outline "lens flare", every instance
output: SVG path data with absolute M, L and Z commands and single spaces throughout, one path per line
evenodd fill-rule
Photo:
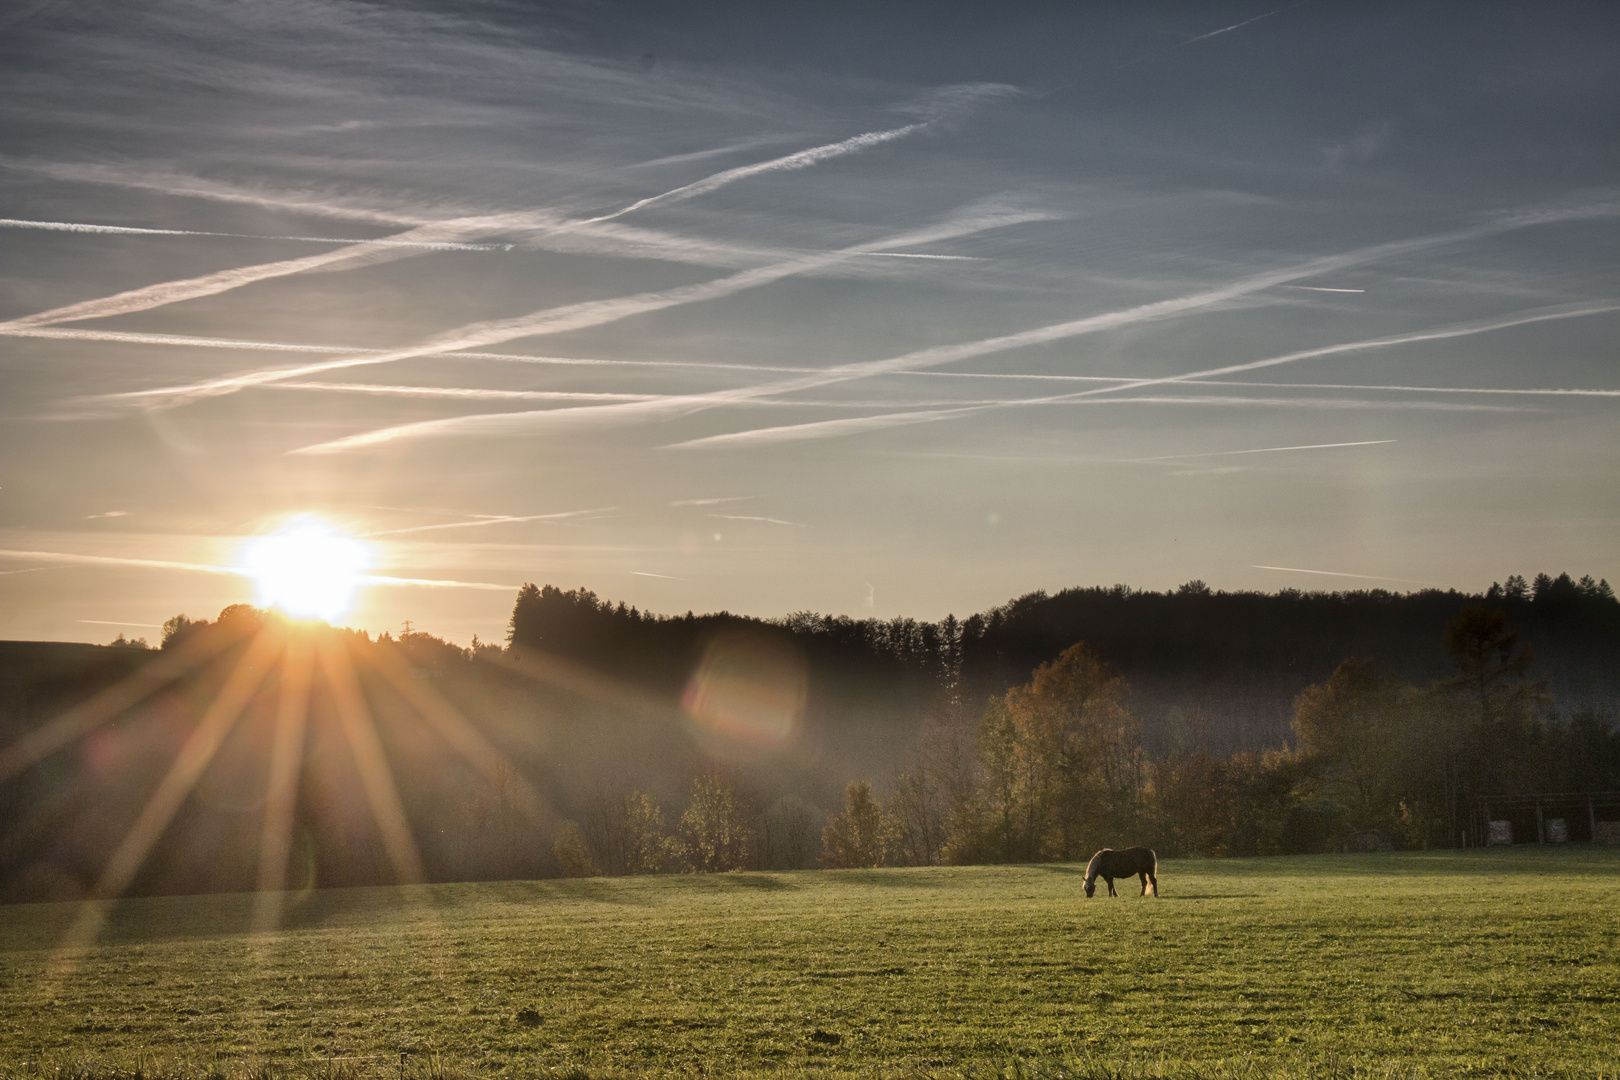
M 364 542 L 344 536 L 323 522 L 305 518 L 295 520 L 276 533 L 253 541 L 244 554 L 244 569 L 258 584 L 260 605 L 278 608 L 295 617 L 309 617 L 330 620 L 346 613 L 370 561 L 370 552 Z
M 797 731 L 808 697 L 808 674 L 803 658 L 785 640 L 746 634 L 725 634 L 710 643 L 701 664 L 689 682 L 681 704 L 699 731 L 722 738 L 736 747 L 763 751 L 777 749 L 789 743 Z

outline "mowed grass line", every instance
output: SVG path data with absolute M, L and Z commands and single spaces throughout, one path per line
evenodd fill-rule
M 653 1073 L 917 1075 L 1077 1057 L 1153 1074 L 1242 1068 L 1289 1075 L 1327 1061 L 1431 1075 L 1620 1075 L 1620 849 L 1563 849 L 1163 862 L 1160 900 L 1138 898 L 1136 881 L 1120 882 L 1120 899 L 1084 899 L 1079 866 L 968 867 L 610 879 L 319 891 L 291 898 L 285 930 L 249 934 L 250 896 L 137 899 L 119 904 L 100 943 L 70 974 L 46 978 L 55 950 L 78 910 L 70 904 L 0 907 L 0 1075 L 26 1075 L 66 1063 L 159 1073 L 189 1064 L 236 1071 L 268 1062 L 293 1075 L 332 1075 L 333 1064 L 378 1076 L 437 1069 L 503 1076 L 572 1068 L 594 1075 Z

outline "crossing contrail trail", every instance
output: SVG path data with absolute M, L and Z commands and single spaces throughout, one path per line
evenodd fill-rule
M 506 434 L 540 425 L 664 419 L 877 375 L 921 369 L 1031 345 L 1043 344 L 1206 309 L 1296 280 L 1538 224 L 1616 215 L 1620 208 L 1608 202 L 1585 207 L 1533 211 L 1503 216 L 1464 229 L 1380 244 L 1249 276 L 1217 288 L 1006 335 L 952 345 L 935 346 L 883 360 L 840 364 L 817 372 L 748 387 L 694 394 L 674 395 L 655 401 L 511 413 L 476 414 L 382 428 L 292 451 L 301 454 L 333 453 L 405 439 L 460 434 Z M 1508 326 L 1615 310 L 1620 304 L 1606 304 L 1579 309 L 1514 317 L 1471 327 L 1326 347 L 1261 361 L 1157 379 L 1133 380 L 1049 399 L 1029 399 L 1030 404 L 1056 402 L 1241 371 L 1341 352 L 1479 332 Z M 848 430 L 866 430 L 873 418 L 859 418 Z M 928 415 L 927 419 L 942 419 L 962 413 L 949 410 Z
M 994 408 L 1076 403 L 1118 393 L 1171 384 L 1186 384 L 1210 377 L 1280 365 L 1318 357 L 1465 336 L 1534 323 L 1600 314 L 1620 310 L 1618 302 L 1516 315 L 1457 327 L 1333 345 L 1182 375 L 1137 379 L 1065 394 L 1010 400 L 1000 405 L 976 405 L 947 410 L 887 414 L 880 417 L 863 417 L 841 429 L 839 420 L 731 433 L 675 444 L 676 448 L 738 444 L 754 441 L 787 441 L 795 437 L 823 438 L 831 434 L 875 430 L 888 422 L 891 426 L 959 417 Z M 1213 398 L 1182 400 L 1138 397 L 1112 400 L 1192 404 L 1199 400 L 1209 404 L 1232 403 Z M 641 405 L 583 407 L 576 411 L 646 407 Z M 1265 404 L 1266 399 L 1237 399 L 1244 403 Z M 1468 406 L 1470 412 L 1489 407 Z M 1349 407 L 1350 403 L 1341 401 L 1338 407 Z M 1400 407 L 1393 403 L 1385 403 L 1386 407 Z M 1331 399 L 1315 399 L 1322 404 Z
M 954 238 L 1019 223 L 1045 219 L 1048 215 L 1032 211 L 991 208 L 899 235 L 848 248 L 810 254 L 693 285 L 548 308 L 522 316 L 470 324 L 434 335 L 415 345 L 375 352 L 357 350 L 350 355 L 297 367 L 264 370 L 121 396 L 131 400 L 164 400 L 177 403 L 335 370 L 393 362 L 607 324 L 632 316 L 720 298 L 790 277 L 833 266 L 876 248 Z M 0 324 L 0 335 L 8 332 L 10 324 Z

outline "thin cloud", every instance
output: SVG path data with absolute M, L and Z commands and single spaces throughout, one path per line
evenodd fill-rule
M 688 499 L 672 501 L 666 505 L 672 507 L 711 506 L 740 501 L 747 501 L 756 499 L 761 496 L 734 496 L 727 497 Z
M 927 126 L 925 121 L 890 130 L 864 133 L 835 143 L 814 147 L 768 161 L 735 168 L 716 173 L 702 179 L 638 201 L 610 214 L 585 219 L 586 225 L 609 221 L 653 205 L 686 200 L 703 195 L 744 179 L 768 173 L 804 169 L 831 159 L 860 151 L 907 136 Z
M 76 621 L 85 624 L 130 627 L 157 629 L 163 629 L 163 624 L 150 624 L 135 622 L 116 621 L 110 620 L 80 619 Z
M 130 516 L 131 512 L 122 510 L 115 510 L 95 514 L 87 515 L 85 519 L 90 520 L 118 518 Z

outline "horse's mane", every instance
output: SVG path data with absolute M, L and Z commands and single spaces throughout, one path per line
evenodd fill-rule
M 1097 852 L 1092 858 L 1088 864 L 1085 874 L 1085 880 L 1088 882 L 1095 880 L 1099 871 L 1099 864 L 1106 854 L 1111 853 L 1112 849 L 1105 848 Z

